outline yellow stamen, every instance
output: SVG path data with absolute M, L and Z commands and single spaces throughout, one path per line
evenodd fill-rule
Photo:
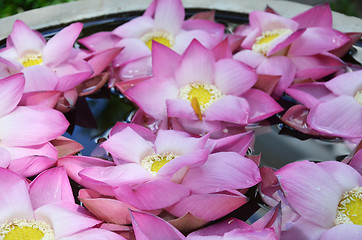
M 146 34 L 141 37 L 141 40 L 147 45 L 150 50 L 152 50 L 152 41 L 155 41 L 166 46 L 170 48 L 174 45 L 174 41 L 173 37 L 169 34 L 164 32 L 152 32 Z
M 172 153 L 165 153 L 163 154 L 153 154 L 145 157 L 141 162 L 141 166 L 145 168 L 146 170 L 150 171 L 152 175 L 156 175 L 159 170 L 167 163 L 177 157 L 178 156 Z
M 349 224 L 353 224 L 362 225 L 362 187 L 356 187 L 353 189 L 343 194 L 342 198 L 338 205 L 336 218 L 334 221 L 335 225 L 348 223 Z
M 38 54 L 39 55 L 27 55 L 17 60 L 25 67 L 33 66 L 35 65 L 39 65 L 43 63 L 42 55 Z
M 362 89 L 361 91 L 357 91 L 357 92 L 354 96 L 355 100 L 361 105 L 362 105 Z
M 179 97 L 187 100 L 190 101 L 192 107 L 199 119 L 202 120 L 202 115 L 206 109 L 208 107 L 213 103 L 219 99 L 224 96 L 221 92 L 216 86 L 202 83 L 191 83 L 193 84 L 189 84 L 184 87 L 180 89 Z
M 201 121 L 202 121 L 202 115 L 200 107 L 200 105 L 197 98 L 195 97 L 194 96 L 191 100 L 191 105 L 194 111 Z
M 258 52 L 266 56 L 267 53 L 269 48 L 275 40 L 282 36 L 288 35 L 289 34 L 293 32 L 289 29 L 275 29 L 275 30 L 263 32 L 261 36 L 258 37 L 252 47 L 252 49 L 253 51 Z
M 54 233 L 51 227 L 46 223 L 41 221 L 33 220 L 16 219 L 11 222 L 3 224 L 0 229 L 0 239 L 9 240 L 54 240 L 55 238 Z

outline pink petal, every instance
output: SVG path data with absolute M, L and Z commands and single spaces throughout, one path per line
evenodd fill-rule
M 26 80 L 25 82 L 24 93 L 26 93 L 36 91 L 50 91 L 55 90 L 55 88 L 58 82 L 58 77 L 54 72 L 53 70 L 46 66 L 42 65 L 35 65 L 23 69 L 23 72 Z
M 156 135 L 150 130 L 149 129 L 137 124 L 120 122 L 117 122 L 111 130 L 109 136 L 110 137 L 123 130 L 128 127 L 130 128 L 139 135 L 146 140 L 153 143 L 155 141 L 156 137 Z
M 0 118 L 0 124 L 2 127 L 1 134 L 2 144 L 9 146 L 27 146 L 41 144 L 53 139 L 63 134 L 67 128 L 69 124 L 62 113 L 52 109 L 34 106 L 32 107 L 17 107 L 12 113 Z
M 255 84 L 257 80 L 257 76 L 254 70 L 247 66 L 237 61 L 230 59 L 222 59 L 216 63 L 215 68 L 215 79 L 214 77 L 215 84 L 221 91 L 224 94 L 231 95 L 240 96 L 251 88 Z
M 191 42 L 195 40 L 199 42 L 205 47 L 208 49 L 211 49 L 215 47 L 222 39 L 215 39 L 210 33 L 200 30 L 191 30 L 189 31 L 181 31 L 176 37 L 174 41 L 174 45 L 172 47 L 173 50 L 180 54 L 184 53 L 191 43 Z
M 339 239 L 357 240 L 361 239 L 361 235 L 362 227 L 361 225 L 351 224 L 342 224 L 334 227 L 328 230 L 321 236 L 320 240 Z
M 226 192 L 227 193 L 204 194 L 193 194 L 183 199 L 177 203 L 172 206 L 165 209 L 172 214 L 179 217 L 184 215 L 189 212 L 196 217 L 209 221 L 212 221 L 224 216 L 247 202 L 246 197 L 241 194 L 237 192 L 232 193 Z
M 299 28 L 316 27 L 332 28 L 332 13 L 330 7 L 328 3 L 324 3 L 326 4 L 316 5 L 315 7 L 311 8 L 308 10 L 303 12 L 292 18 L 294 20 L 299 23 Z
M 191 30 L 201 30 L 209 33 L 213 39 L 214 38 L 218 42 L 222 40 L 224 36 L 224 31 L 225 27 L 223 24 L 214 22 L 213 20 L 203 19 L 189 19 L 185 21 L 184 21 L 182 25 L 182 29 L 190 31 Z
M 15 218 L 22 219 L 33 219 L 33 210 L 31 205 L 30 198 L 28 192 L 28 186 L 26 181 L 22 178 L 16 174 L 9 170 L 0 167 L 0 222 L 3 223 L 7 221 Z
M 90 60 L 87 61 L 90 66 L 91 66 L 93 70 L 93 75 L 90 77 L 94 77 L 100 74 L 114 59 L 120 53 L 122 49 L 120 48 L 113 48 L 98 52 L 92 55 Z
M 191 102 L 187 100 L 178 98 L 179 99 L 168 99 L 166 100 L 167 110 L 167 116 L 170 117 L 182 118 L 194 120 L 198 120 L 199 118 L 192 107 Z
M 343 190 L 339 185 L 335 184 L 335 180 L 321 167 L 312 162 L 305 161 L 301 161 L 288 164 L 275 173 L 279 177 L 279 181 L 288 201 L 293 209 L 305 219 L 313 223 L 326 228 L 333 226 L 337 208 Z
M 197 40 L 193 40 L 183 55 L 182 54 L 181 62 L 175 73 L 175 78 L 176 82 L 179 87 L 183 87 L 188 84 L 199 82 L 210 84 L 212 84 L 212 81 L 215 69 L 215 62 L 214 57 L 212 52 L 200 44 Z
M 362 175 L 362 152 L 360 149 L 354 156 L 349 163 L 349 165 L 355 169 Z
M 55 88 L 55 90 L 64 92 L 72 89 L 78 85 L 91 77 L 93 73 L 93 71 L 90 65 L 86 62 L 82 60 L 73 60 L 75 61 L 70 61 L 69 60 L 67 64 L 62 64 L 57 66 L 54 70 L 59 78 L 58 82 Z
M 120 40 L 115 47 L 123 48 L 122 52 L 116 57 L 114 61 L 114 65 L 115 67 L 119 67 L 126 64 L 130 62 L 141 58 L 146 57 L 151 55 L 151 51 L 150 50 L 145 43 L 137 38 L 125 38 L 121 40 Z
M 105 149 L 110 153 L 111 153 L 113 157 L 127 162 L 140 163 L 141 160 L 146 156 L 154 153 L 153 147 L 152 143 L 144 139 L 129 127 L 127 127 L 120 132 L 116 133 L 101 145 Z
M 111 32 L 99 32 L 92 35 L 78 40 L 78 41 L 89 49 L 93 51 L 102 51 L 107 49 L 114 48 L 119 41 L 122 39 L 118 37 L 118 36 Z
M 203 149 L 207 141 L 207 137 L 199 138 L 194 138 L 184 132 L 179 131 L 167 130 L 159 130 L 155 143 L 155 147 L 156 153 L 162 154 L 163 153 L 171 152 L 177 155 L 182 155 L 193 152 L 197 150 Z
M 258 74 L 270 75 L 277 76 L 281 76 L 281 77 L 274 91 L 274 93 L 275 97 L 279 98 L 285 90 L 285 89 L 289 87 L 295 78 L 296 68 L 289 58 L 288 58 L 284 56 L 273 56 L 268 58 L 268 59 L 258 66 L 257 71 Z
M 245 49 L 247 50 L 242 50 L 234 55 L 234 59 L 238 60 L 244 63 L 253 68 L 257 68 L 262 62 L 266 60 L 266 57 L 263 55 L 257 52 L 251 51 L 253 50 L 249 50 Z
M 291 46 L 288 53 L 289 56 L 303 56 L 316 54 L 321 53 L 325 51 L 329 51 L 338 48 L 348 42 L 350 39 L 348 36 L 336 30 L 327 28 L 319 27 L 311 27 L 306 29 L 302 36 L 295 40 Z
M 205 111 L 204 116 L 205 116 L 205 120 L 210 121 L 225 121 L 239 124 L 246 125 L 248 121 L 249 109 L 249 105 L 247 101 L 243 98 L 230 95 L 227 95 L 218 100 L 210 105 Z
M 14 24 L 12 33 L 9 36 L 10 41 L 11 45 L 15 48 L 19 55 L 19 57 L 23 57 L 25 55 L 30 52 L 38 54 L 39 53 L 41 53 L 45 44 L 45 40 L 39 33 L 35 31 L 30 29 L 25 23 L 20 20 L 16 20 Z M 23 40 L 26 39 L 26 41 Z
M 145 212 L 133 211 L 131 209 L 130 213 L 132 218 L 132 223 L 136 238 L 139 239 L 157 240 L 162 239 L 175 240 L 182 239 L 180 240 L 186 239 L 185 236 L 174 227 L 166 221 L 154 215 Z
M 343 95 L 354 96 L 354 95 L 357 91 L 361 90 L 362 80 L 362 71 L 356 71 L 354 72 L 350 72 L 342 74 L 336 77 L 325 83 L 325 86 L 334 93 L 338 95 Z
M 32 203 L 33 208 L 36 209 L 46 204 L 55 203 L 59 201 L 66 201 L 71 203 L 75 203 L 71 186 L 67 175 L 64 168 L 59 167 L 57 168 L 53 168 L 43 172 L 34 179 L 30 185 L 29 193 Z
M 58 158 L 69 156 L 73 155 L 80 151 L 84 148 L 81 144 L 75 141 L 62 136 L 58 137 L 58 138 L 51 141 L 51 144 L 57 149 L 58 153 Z
M 64 202 L 60 204 L 50 204 L 44 205 L 36 209 L 34 212 L 37 220 L 42 220 L 48 222 L 52 227 L 54 231 L 56 239 L 60 239 L 76 233 L 82 230 L 84 230 L 97 224 L 101 222 L 100 221 L 83 213 L 84 209 L 77 205 Z
M 288 35 L 278 38 L 275 42 L 273 41 L 271 45 L 268 49 L 267 54 L 268 57 L 275 54 L 278 55 L 278 52 L 283 52 L 282 50 L 286 48 L 302 35 L 305 31 L 305 29 L 300 29 Z
M 63 62 L 69 55 L 73 47 L 74 43 L 78 37 L 83 27 L 83 23 L 77 22 L 79 23 L 74 23 L 64 28 L 48 41 L 46 45 L 43 50 L 43 58 L 44 64 L 49 65 L 56 65 Z
M 301 217 L 296 221 L 292 223 L 287 227 L 289 228 L 282 232 L 282 238 L 288 239 L 299 240 L 307 240 L 305 239 L 312 240 L 320 240 L 321 235 L 329 228 L 324 228 L 314 223 L 308 221 Z
M 74 234 L 68 237 L 60 238 L 63 240 L 87 240 L 92 239 L 97 240 L 95 239 L 104 240 L 125 240 L 127 239 L 113 232 L 107 230 L 95 228 L 91 228 L 93 229 L 88 229 L 84 231 Z
M 140 38 L 145 34 L 149 32 L 152 32 L 154 25 L 154 21 L 151 17 L 147 16 L 141 16 L 133 19 L 121 25 L 111 32 L 121 38 Z
M 212 49 L 213 53 L 215 57 L 215 61 L 217 62 L 222 59 L 232 59 L 233 55 L 232 56 L 231 44 L 233 47 L 232 42 L 235 41 L 236 43 L 237 39 L 236 41 L 237 38 L 234 38 L 230 36 L 226 39 L 225 39 Z M 239 45 L 241 44 L 237 44 L 235 45 Z
M 248 131 L 250 132 L 242 133 L 225 137 L 218 139 L 208 139 L 208 141 L 206 147 L 207 148 L 213 153 L 220 152 L 236 152 L 243 156 L 245 155 L 249 147 L 249 146 L 254 139 L 254 134 L 252 131 Z
M 179 183 L 184 178 L 185 174 L 188 174 L 187 170 L 184 170 L 190 168 L 200 167 L 207 161 L 209 154 L 208 150 L 204 149 L 201 150 L 197 150 L 190 153 L 179 156 L 164 165 L 157 173 L 157 178 L 160 178 Z
M 61 95 L 61 93 L 57 91 L 42 91 L 38 92 L 30 92 L 23 94 L 22 98 L 19 104 L 19 105 L 24 106 L 41 106 L 50 108 L 54 108 L 56 105 Z
M 336 182 L 341 185 L 342 189 L 345 189 L 345 191 L 348 191 L 354 188 L 359 185 L 362 181 L 362 176 L 352 167 L 346 164 L 334 161 L 325 161 L 327 162 L 322 162 L 318 163 L 318 166 L 320 166 L 333 177 Z
M 153 76 L 155 77 L 159 77 L 161 78 L 173 76 L 175 70 L 179 64 L 181 59 L 180 55 L 164 45 L 157 42 L 153 42 L 152 49 L 152 56 Z
M 190 192 L 188 188 L 182 185 L 167 181 L 160 180 L 156 180 L 142 184 L 132 187 L 128 185 L 122 185 L 114 189 L 115 197 L 121 201 L 126 202 L 142 210 L 150 210 L 164 208 L 176 203 L 188 196 Z
M 309 78 L 314 79 L 320 79 L 341 69 L 345 67 L 345 63 L 338 58 L 333 55 L 318 54 L 311 56 L 303 56 L 291 57 L 291 59 L 297 68 L 296 78 L 307 79 Z
M 252 230 L 252 228 L 246 223 L 238 219 L 234 218 L 229 218 L 224 221 L 209 226 L 191 233 L 187 236 L 188 238 L 197 240 L 198 238 L 201 239 L 205 237 L 209 237 L 210 238 L 218 236 L 222 237 L 226 233 L 230 232 L 236 229 L 253 231 Z M 217 239 L 216 237 L 215 240 Z
M 133 163 L 122 164 L 122 165 L 106 167 L 89 167 L 79 172 L 79 176 L 81 177 L 83 181 L 94 183 L 98 182 L 109 185 L 113 187 L 116 187 L 122 184 L 136 184 L 143 183 L 150 180 L 153 180 L 153 177 L 150 172 L 149 172 L 141 166 L 137 164 Z
M 243 96 L 243 98 L 245 98 L 249 105 L 250 110 L 249 111 L 249 122 L 258 122 L 262 120 L 266 119 L 271 116 L 282 111 L 283 109 L 274 99 L 267 94 L 257 89 L 250 89 L 250 90 L 246 92 Z
M 144 112 L 157 119 L 164 119 L 166 116 L 166 99 L 173 99 L 177 97 L 179 90 L 174 83 L 165 79 L 152 78 L 149 80 L 143 81 L 136 86 L 126 91 L 124 94 L 138 105 Z M 152 91 L 149 90 L 152 89 Z
M 0 117 L 5 115 L 14 110 L 17 105 L 19 102 L 23 93 L 23 92 L 25 81 L 23 74 L 16 74 L 6 78 L 0 79 L 0 100 L 1 98 L 0 105 Z
M 202 167 L 190 169 L 181 183 L 191 188 L 190 189 L 194 192 L 199 193 L 210 193 L 228 190 L 241 189 L 248 188 L 257 184 L 261 179 L 258 167 L 252 160 L 245 158 L 238 154 L 233 152 L 223 152 L 211 154 L 206 162 Z
M 129 213 L 129 209 L 137 210 L 136 208 L 126 203 L 117 200 L 113 198 L 108 198 L 104 197 L 96 192 L 88 189 L 81 189 L 79 192 L 79 199 L 89 211 L 93 214 L 99 219 L 105 222 L 113 223 L 122 225 L 131 224 L 131 219 Z
M 11 160 L 11 158 L 10 154 L 8 150 L 0 146 L 0 168 L 7 168 Z
M 285 28 L 293 30 L 291 31 L 296 31 L 298 27 L 298 23 L 291 19 L 280 16 L 276 14 L 260 11 L 252 11 L 249 15 L 249 20 L 252 27 L 257 26 L 261 31 L 262 32 L 270 31 L 276 29 Z
M 119 69 L 118 77 L 123 81 L 115 83 L 117 87 L 120 84 L 128 84 L 132 87 L 140 80 L 142 81 L 151 77 L 152 77 L 152 57 L 151 56 L 147 56 L 140 58 L 125 64 Z M 124 92 L 124 91 L 128 89 L 122 90 L 122 89 L 120 90 Z
M 362 106 L 356 102 L 355 98 L 348 96 L 340 96 L 336 98 L 329 101 L 323 102 L 319 104 L 314 108 L 309 113 L 307 121 L 311 128 L 312 128 L 323 133 L 344 137 L 353 138 L 362 136 L 362 115 L 360 114 L 362 111 Z
M 40 173 L 41 172 L 55 165 L 56 164 L 56 160 L 45 156 L 40 156 L 34 155 L 32 156 L 28 156 L 24 157 L 11 161 L 8 167 L 11 170 L 24 177 L 30 177 Z
M 155 30 L 160 31 L 165 31 L 169 33 L 174 36 L 180 31 L 185 15 L 185 11 L 182 4 L 181 0 L 170 1 L 166 0 L 158 0 L 156 4 L 155 12 L 154 17 L 154 26 Z
M 326 88 L 325 83 L 321 83 L 315 82 L 317 83 L 305 83 L 297 84 L 290 86 L 287 90 L 286 88 L 286 93 L 310 109 L 317 105 L 319 103 L 326 100 L 331 99 L 335 97 L 335 95 L 333 94 Z

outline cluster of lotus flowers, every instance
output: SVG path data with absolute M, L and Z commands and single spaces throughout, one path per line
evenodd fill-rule
M 328 4 L 316 6 L 290 19 L 279 15 L 271 8 L 249 13 L 249 24 L 239 26 L 230 34 L 225 33 L 225 26 L 214 21 L 214 12 L 201 12 L 184 21 L 185 11 L 180 0 L 154 0 L 142 16 L 133 19 L 110 32 L 100 32 L 78 40 L 83 48 L 73 47 L 82 30 L 82 23 L 74 23 L 64 28 L 48 41 L 38 32 L 30 29 L 24 22 L 17 19 L 4 47 L 0 51 L 0 239 L 88 239 L 294 239 L 362 239 L 362 152 L 360 143 L 362 136 L 362 72 L 359 66 L 344 62 L 341 58 L 360 37 L 361 33 L 343 33 L 332 28 L 332 15 Z M 286 124 L 303 133 L 326 138 L 339 138 L 350 142 L 354 147 L 350 156 L 342 161 L 311 162 L 307 160 L 290 163 L 277 170 L 259 165 L 263 157 L 250 154 L 254 140 L 253 126 L 276 114 Z M 106 140 L 99 145 L 109 155 L 109 159 L 75 154 L 83 148 L 79 143 L 62 136 L 69 124 L 63 113 L 73 109 L 78 97 L 95 93 L 102 87 L 116 88 L 140 108 L 129 123 L 119 122 L 110 130 Z M 248 201 L 244 194 L 255 185 L 264 202 L 270 207 L 269 212 L 252 224 L 233 218 L 224 217 Z M 286 110 L 277 101 L 285 95 L 294 99 L 296 104 Z M 83 187 L 77 192 L 73 192 L 69 179 Z M 81 205 L 76 204 L 74 194 L 81 201 Z

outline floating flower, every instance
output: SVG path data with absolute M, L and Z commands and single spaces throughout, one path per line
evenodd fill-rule
M 100 223 L 100 221 L 92 217 L 81 207 L 75 204 L 68 178 L 63 168 L 57 168 L 46 171 L 41 174 L 29 185 L 26 180 L 7 169 L 0 168 L 0 177 L 1 181 L 0 188 L 1 195 L 0 200 L 1 204 L 0 223 L 0 239 L 26 239 L 30 236 L 34 239 L 81 239 L 80 237 L 87 234 L 88 230 L 95 237 L 102 237 L 102 239 L 124 239 L 116 234 L 101 229 L 95 230 L 89 230 L 96 224 Z
M 348 138 L 362 138 L 362 132 L 362 71 L 356 71 L 354 72 L 344 73 L 324 83 L 317 83 L 301 84 L 295 85 L 287 90 L 286 92 L 298 101 L 304 104 L 310 111 L 307 117 L 306 122 L 310 128 L 323 134 Z
M 42 35 L 35 31 L 30 29 L 24 22 L 17 20 L 14 24 L 13 30 L 7 40 L 7 46 L 0 50 L 0 56 L 11 63 L 11 67 L 17 69 L 18 72 L 23 72 L 26 80 L 24 90 L 25 94 L 33 92 L 46 91 L 68 92 L 82 82 L 86 80 L 93 74 L 93 70 L 87 62 L 83 60 L 75 58 L 77 51 L 72 47 L 75 41 L 82 29 L 82 23 L 75 23 L 63 29 L 47 42 Z M 74 96 L 68 100 L 74 100 Z M 28 41 L 23 41 L 25 37 Z
M 321 162 L 317 164 L 307 161 L 301 161 L 288 164 L 275 172 L 277 176 L 286 199 L 291 208 L 297 213 L 299 217 L 289 224 L 282 236 L 286 239 L 359 239 L 362 229 L 362 217 L 361 213 L 362 205 L 362 176 L 353 168 L 343 163 L 332 161 Z
M 62 113 L 46 107 L 34 106 L 17 106 L 22 96 L 25 82 L 23 74 L 16 74 L 0 80 L 0 98 L 2 99 L 0 105 L 0 151 L 1 155 L 0 164 L 1 167 L 6 167 L 24 176 L 32 176 L 48 168 L 54 164 L 58 156 L 57 151 L 49 142 L 64 133 L 69 124 Z
M 216 122 L 226 122 L 244 126 L 248 123 L 262 120 L 282 110 L 282 108 L 269 96 L 262 91 L 250 88 L 255 84 L 257 76 L 250 68 L 235 60 L 226 58 L 217 60 L 212 51 L 205 48 L 195 39 L 181 57 L 167 48 L 154 44 L 153 56 L 154 66 L 154 73 L 153 77 L 138 84 L 134 87 L 126 91 L 125 95 L 135 102 L 143 111 L 154 118 L 163 120 L 168 117 L 172 117 L 194 121 Z M 172 64 L 165 65 L 169 60 L 173 60 Z
M 260 78 L 258 86 L 262 89 L 273 92 L 274 97 L 280 97 L 286 88 L 296 79 L 319 79 L 332 73 L 343 67 L 344 63 L 334 55 L 330 54 L 329 51 L 336 50 L 349 43 L 350 39 L 347 35 L 340 32 L 332 28 L 332 14 L 328 4 L 319 5 L 300 14 L 291 19 L 280 16 L 274 13 L 258 11 L 254 11 L 249 14 L 250 26 L 240 31 L 236 30 L 236 33 L 246 36 L 241 45 L 246 50 L 242 50 L 233 57 L 255 68 Z M 272 81 L 264 76 L 280 76 Z
M 224 33 L 224 26 L 209 20 L 199 19 L 191 19 L 184 22 L 185 11 L 180 0 L 154 0 L 150 5 L 143 15 L 121 25 L 110 33 L 102 32 L 80 40 L 81 43 L 93 51 L 103 50 L 110 47 L 121 47 L 123 50 L 114 61 L 114 66 L 119 67 L 136 60 L 137 61 L 126 66 L 121 70 L 120 75 L 121 79 L 130 79 L 148 76 L 152 73 L 151 60 L 152 42 L 157 42 L 166 46 L 181 54 L 187 47 L 193 39 L 197 39 L 206 47 L 211 48 L 215 46 L 223 39 Z

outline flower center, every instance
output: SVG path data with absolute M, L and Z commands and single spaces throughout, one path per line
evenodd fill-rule
M 356 187 L 350 191 L 343 194 L 342 198 L 338 205 L 336 218 L 334 221 L 335 225 L 342 224 L 353 224 L 362 225 L 362 187 Z
M 17 60 L 25 67 L 34 66 L 34 65 L 38 65 L 42 64 L 43 61 L 41 53 L 37 55 L 27 55 Z
M 195 112 L 202 121 L 202 115 L 206 109 L 208 107 L 213 103 L 222 97 L 224 96 L 216 86 L 202 83 L 191 83 L 193 84 L 189 84 L 184 87 L 180 89 L 179 97 L 190 101 L 191 105 Z
M 268 50 L 274 41 L 280 37 L 281 37 L 289 34 L 293 32 L 289 29 L 275 29 L 275 30 L 263 32 L 261 36 L 257 37 L 255 42 L 252 47 L 252 50 L 256 52 L 258 52 L 266 56 Z
M 155 41 L 166 46 L 170 48 L 174 45 L 174 41 L 173 37 L 169 34 L 164 32 L 151 32 L 142 36 L 141 39 L 148 47 L 151 51 L 152 49 L 152 41 Z
M 172 153 L 165 153 L 163 154 L 154 154 L 147 156 L 143 159 L 141 161 L 140 165 L 146 169 L 146 170 L 150 171 L 152 175 L 156 175 L 159 170 L 167 163 L 177 157 L 178 156 Z
M 54 240 L 55 238 L 54 233 L 51 227 L 46 223 L 41 221 L 33 220 L 16 219 L 11 222 L 3 224 L 0 229 L 0 239 L 9 240 L 43 240 Z
M 361 91 L 357 91 L 357 92 L 354 97 L 357 102 L 361 105 L 362 105 L 362 89 Z

